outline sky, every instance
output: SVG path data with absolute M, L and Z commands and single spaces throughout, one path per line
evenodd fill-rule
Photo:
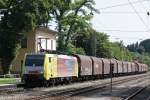
M 94 16 L 91 22 L 93 26 L 94 29 L 100 32 L 103 32 L 107 34 L 112 42 L 117 41 L 123 41 L 124 45 L 126 45 L 142 41 L 143 40 L 150 38 L 150 14 L 148 17 L 147 12 L 150 12 L 150 0 L 95 0 L 96 6 L 95 4 L 95 8 L 99 10 L 100 13 L 98 14 L 94 14 Z M 55 25 L 54 23 L 51 24 Z
M 147 12 L 149 12 L 150 10 L 150 0 L 95 0 L 96 5 L 95 6 L 96 9 L 98 9 L 100 13 L 98 14 L 94 14 L 94 18 L 92 20 L 92 24 L 93 26 L 97 31 L 107 33 L 107 34 L 112 42 L 117 41 L 123 41 L 124 45 L 126 45 L 134 43 L 138 41 L 139 42 L 146 39 L 150 38 L 150 14 L 148 17 Z

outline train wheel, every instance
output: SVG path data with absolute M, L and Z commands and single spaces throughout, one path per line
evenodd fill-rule
M 50 82 L 52 82 L 52 86 L 55 86 L 56 80 L 54 79 Z
M 43 86 L 48 87 L 49 85 L 49 81 L 44 80 L 46 81 L 43 82 Z

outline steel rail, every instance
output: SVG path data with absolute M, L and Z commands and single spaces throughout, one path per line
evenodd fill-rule
M 146 99 L 149 100 L 150 100 L 150 96 Z
M 130 100 L 140 93 L 146 88 L 148 87 L 146 86 L 143 87 L 139 89 L 135 92 L 123 100 Z
M 147 88 L 150 86 L 150 84 L 145 85 L 144 87 L 142 87 L 136 91 L 134 92 L 126 98 L 123 100 L 131 100 L 141 93 Z M 146 100 L 150 100 L 150 96 L 148 97 L 147 98 Z

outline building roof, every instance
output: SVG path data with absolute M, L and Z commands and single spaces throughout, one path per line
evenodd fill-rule
M 51 34 L 57 35 L 58 32 L 55 31 L 48 28 L 42 27 L 40 27 L 35 30 L 39 31 L 43 31 Z

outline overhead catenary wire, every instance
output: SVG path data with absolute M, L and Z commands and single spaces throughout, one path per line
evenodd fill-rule
M 148 26 L 150 29 L 150 0 L 148 0 L 148 9 L 147 14 L 148 16 L 147 15 L 148 22 Z
M 147 4 L 148 10 L 149 13 L 150 11 L 150 0 L 148 0 L 148 6 Z
M 141 5 L 146 12 L 148 11 L 143 4 L 143 2 L 142 2 L 139 0 L 138 0 L 141 4 Z
M 137 14 L 134 12 L 127 12 L 123 11 L 119 12 L 111 12 L 105 11 L 101 11 L 100 14 Z M 145 14 L 146 16 L 147 12 L 138 12 L 141 14 Z
M 122 3 L 120 4 L 114 5 L 101 8 L 99 9 L 102 10 L 113 8 L 123 6 L 127 6 L 131 4 L 127 3 Z M 139 0 L 137 1 L 133 1 L 132 4 L 134 4 L 144 2 L 149 0 Z
M 137 11 L 135 7 L 133 6 L 132 2 L 129 1 L 131 0 L 128 0 L 129 3 L 134 11 L 141 21 L 147 30 L 149 30 L 149 28 L 143 19 Z
M 147 15 L 148 10 L 149 12 L 150 6 L 149 4 L 149 9 L 147 8 L 145 8 L 145 4 L 147 4 L 150 0 L 141 0 L 135 1 L 129 0 L 131 1 L 127 3 L 123 3 L 110 6 L 106 6 L 102 8 L 99 8 L 100 12 L 100 14 L 136 14 L 137 16 L 137 23 L 139 23 L 143 25 L 140 27 L 144 26 L 144 29 L 139 28 L 141 29 L 136 28 L 135 30 L 135 28 L 132 30 L 128 30 L 127 28 L 123 29 L 117 28 L 117 29 L 113 27 L 111 28 L 112 27 L 107 27 L 99 28 L 98 31 L 103 32 L 108 32 L 107 34 L 109 35 L 110 33 L 110 38 L 112 39 L 119 40 L 124 39 L 126 41 L 135 40 L 140 41 L 146 39 L 146 37 L 142 36 L 143 37 L 138 37 L 138 34 L 137 37 L 127 36 L 120 36 L 122 35 L 116 36 L 112 36 L 114 32 L 115 33 L 136 33 L 134 34 L 139 33 L 149 33 L 150 31 L 148 25 L 148 24 L 144 18 L 145 15 L 146 17 Z M 123 10 L 121 9 L 110 9 L 113 8 L 126 7 L 126 8 L 131 6 L 133 10 L 132 11 L 126 10 L 121 11 Z M 135 8 L 137 4 L 139 6 L 142 8 L 143 6 L 143 9 L 139 9 Z M 106 26 L 108 25 L 105 22 Z M 130 17 L 129 15 L 128 19 Z M 141 10 L 143 11 L 138 11 Z M 104 23 L 103 20 L 102 22 Z M 143 15 L 144 13 L 144 16 Z
M 132 32 L 136 33 L 141 32 L 150 32 L 150 31 L 140 30 L 124 30 L 112 29 L 114 30 L 106 29 L 101 29 L 98 31 L 105 31 L 118 32 Z
M 146 38 L 138 37 L 131 37 L 127 36 L 126 38 L 126 36 L 120 37 L 111 35 L 111 38 L 115 39 L 119 39 L 118 40 L 123 38 L 126 39 L 133 39 L 144 40 Z

